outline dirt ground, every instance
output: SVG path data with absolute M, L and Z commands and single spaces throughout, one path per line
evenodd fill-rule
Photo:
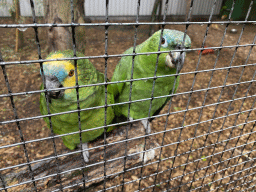
M 186 61 L 181 73 L 199 71 L 215 68 L 222 68 L 230 66 L 238 66 L 234 68 L 227 68 L 220 70 L 181 75 L 179 87 L 177 93 L 190 92 L 173 97 L 170 111 L 176 113 L 168 116 L 167 132 L 165 135 L 163 144 L 168 146 L 163 147 L 161 157 L 157 157 L 141 170 L 140 168 L 125 173 L 125 183 L 138 179 L 141 175 L 147 177 L 141 181 L 140 188 L 147 188 L 154 184 L 155 176 L 148 175 L 161 172 L 157 174 L 155 191 L 164 191 L 168 187 L 174 191 L 188 191 L 189 189 L 197 191 L 223 191 L 237 187 L 233 191 L 240 191 L 255 184 L 255 174 L 254 160 L 256 153 L 253 145 L 256 137 L 254 128 L 256 115 L 253 104 L 255 97 L 256 87 L 255 82 L 246 82 L 253 80 L 256 67 L 252 65 L 241 67 L 240 65 L 256 63 L 255 47 L 248 60 L 246 60 L 251 47 L 228 48 L 223 48 L 220 52 L 216 51 L 212 54 L 202 55 L 200 59 L 197 51 L 187 53 Z M 21 142 L 20 135 L 22 133 L 24 141 L 29 141 L 50 136 L 51 134 L 42 118 L 20 122 L 20 131 L 15 123 L 0 125 L 0 147 Z M 15 54 L 15 29 L 5 28 L 0 28 L 0 47 L 4 61 L 17 61 L 38 59 L 37 48 L 34 31 L 31 27 L 24 32 L 25 46 L 19 52 Z M 6 69 L 12 92 L 14 93 L 38 90 L 42 82 L 39 71 L 39 63 L 24 65 L 7 65 Z M 108 54 L 120 54 L 133 45 L 134 28 L 127 26 L 109 26 Z M 104 54 L 105 36 L 104 27 L 87 27 L 85 35 L 86 42 L 85 55 L 95 56 Z M 18 118 L 40 116 L 39 105 L 39 94 L 28 94 L 14 97 L 14 101 L 17 112 Z M 0 148 L 0 169 L 27 162 L 22 144 L 14 147 Z M 52 139 L 26 144 L 29 161 L 41 159 L 54 153 Z M 225 25 L 213 25 L 209 29 L 205 43 L 207 47 L 219 47 L 225 30 Z M 192 41 L 192 48 L 201 48 L 207 26 L 190 25 L 187 33 Z M 237 44 L 243 25 L 229 25 L 224 39 L 223 46 L 233 46 Z M 0 122 L 15 119 L 9 97 L 0 97 Z M 256 29 L 254 25 L 246 25 L 240 40 L 239 45 L 252 44 Z M 156 133 L 164 130 L 166 119 L 166 115 L 152 120 L 152 132 Z M 39 28 L 39 37 L 43 59 L 47 56 L 46 28 Z M 137 45 L 148 39 L 148 26 L 139 26 L 138 31 Z M 110 79 L 120 58 L 115 57 L 108 60 L 108 78 Z M 106 181 L 106 188 L 122 184 L 123 175 L 119 175 L 113 179 Z M 90 59 L 97 69 L 104 73 L 104 59 Z M 125 184 L 124 191 L 136 191 L 139 187 L 139 181 Z M 3 75 L 0 75 L 0 95 L 8 93 Z M 56 139 L 57 153 L 60 154 L 67 150 L 60 139 Z M 166 25 L 165 28 L 185 31 L 185 25 Z M 196 91 L 209 87 L 213 88 L 208 91 L 203 110 L 201 108 L 206 94 L 206 90 Z M 103 189 L 102 184 L 89 189 L 87 191 L 97 191 Z M 158 143 L 162 143 L 163 133 L 159 133 L 157 137 Z M 223 86 L 226 77 L 226 85 L 236 84 L 218 89 L 213 87 Z M 0 23 L 13 23 L 7 19 L 1 19 Z M 161 111 L 162 115 L 168 112 L 168 105 Z M 238 30 L 237 34 L 230 33 L 231 27 Z M 121 191 L 122 187 L 120 186 L 109 191 Z M 161 160 L 160 166 L 153 161 Z M 223 102 L 218 105 L 214 104 L 219 100 Z M 210 85 L 209 81 L 213 72 L 213 76 Z M 170 183 L 165 181 L 172 177 Z M 152 191 L 153 187 L 144 190 Z M 214 117 L 214 121 L 206 121 Z M 238 156 L 243 153 L 242 158 L 233 156 Z M 237 82 L 244 82 L 237 86 Z M 46 187 L 40 191 L 47 191 Z M 198 125 L 192 125 L 199 122 L 202 122 Z M 232 116 L 224 118 L 227 114 Z M 168 171 L 172 167 L 174 171 Z M 232 182 L 238 178 L 238 182 Z M 245 183 L 252 180 L 250 184 Z M 236 146 L 236 150 L 231 149 Z M 6 171 L 2 171 L 3 176 Z M 11 189 L 7 191 L 15 191 Z

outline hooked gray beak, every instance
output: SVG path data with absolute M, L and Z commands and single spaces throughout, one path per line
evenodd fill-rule
M 52 89 L 59 88 L 63 87 L 61 83 L 59 82 L 57 77 L 56 76 L 52 76 L 46 75 L 45 77 L 46 85 L 46 89 Z M 57 99 L 63 96 L 64 90 L 58 90 L 54 91 L 48 91 L 47 93 L 49 97 L 50 98 Z
M 168 67 L 172 68 L 176 68 L 177 73 L 179 73 L 183 67 L 183 66 L 185 59 L 185 54 L 187 53 L 183 52 L 182 53 L 180 52 L 171 52 L 166 56 L 166 60 L 165 62 Z M 176 50 L 182 49 L 179 45 L 176 49 L 178 49 Z

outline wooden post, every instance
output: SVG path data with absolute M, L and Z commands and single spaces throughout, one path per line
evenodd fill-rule
M 161 0 L 155 0 L 155 1 L 152 12 L 151 17 L 151 22 L 154 22 L 156 18 L 156 15 L 157 9 Z M 152 27 L 152 25 L 150 25 L 149 34 L 149 36 L 151 36 L 153 32 Z
M 191 2 L 191 0 L 186 0 L 186 10 L 185 17 L 185 21 L 187 21 L 188 16 L 190 8 Z M 192 13 L 190 16 L 190 20 L 191 18 Z
M 19 49 L 22 48 L 24 39 L 23 38 L 23 32 L 21 31 L 17 28 L 16 29 L 16 41 L 15 52 L 18 52 Z M 18 23 L 19 23 L 20 17 L 20 11 L 19 0 L 16 0 L 14 1 L 15 5 L 15 22 Z
M 44 0 L 45 23 L 71 23 L 70 0 Z M 55 51 L 61 50 L 62 51 L 68 49 L 72 49 L 72 42 L 71 27 L 51 27 L 48 31 L 48 53 Z M 90 22 L 90 20 L 85 18 L 84 0 L 73 0 L 74 10 L 74 22 L 81 23 Z M 77 50 L 83 53 L 85 49 L 86 41 L 86 27 L 81 26 L 76 28 L 76 36 Z
M 158 22 L 162 21 L 161 20 L 162 8 L 162 2 L 164 1 L 160 0 L 159 3 L 159 9 L 158 18 Z M 161 25 L 159 25 L 158 28 L 161 29 Z

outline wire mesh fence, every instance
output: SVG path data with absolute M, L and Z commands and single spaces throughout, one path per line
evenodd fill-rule
M 33 22 L 25 24 L 0 24 L 1 30 L 22 29 L 28 28 L 27 37 L 33 36 L 33 40 L 27 41 L 34 46 L 24 48 L 20 58 L 14 57 L 15 53 L 1 48 L 0 63 L 3 72 L 0 96 L 2 109 L 0 127 L 1 136 L 0 149 L 1 153 L 0 182 L 0 191 L 214 191 L 255 191 L 255 185 L 255 94 L 255 79 L 256 69 L 254 61 L 255 49 L 255 22 L 248 19 L 255 1 L 251 0 L 244 21 L 235 21 L 231 19 L 237 1 L 233 1 L 228 17 L 225 21 L 212 21 L 218 0 L 214 1 L 208 21 L 190 21 L 195 0 L 191 0 L 188 14 L 185 22 L 166 22 L 169 0 L 163 1 L 164 5 L 162 21 L 156 22 L 140 22 L 141 0 L 136 1 L 136 19 L 132 22 L 109 22 L 109 0 L 104 1 L 105 7 L 105 22 L 79 23 L 75 22 L 74 1 L 70 0 L 71 23 L 40 23 L 35 14 L 34 1 L 30 0 Z M 49 57 L 43 47 L 48 42 L 41 36 L 50 28 L 69 28 L 71 32 L 72 50 L 68 56 L 61 54 Z M 73 82 L 54 87 L 49 84 L 49 69 L 45 66 L 50 63 L 56 63 L 61 66 L 64 62 L 71 62 L 73 67 L 66 75 L 73 78 Z M 160 28 L 154 51 L 142 48 L 148 41 L 149 25 Z M 80 54 L 77 28 L 86 28 L 86 46 L 85 55 Z M 84 76 L 84 79 L 97 78 L 101 81 L 87 81 L 81 84 L 81 65 L 85 71 L 92 68 L 87 59 L 101 72 L 91 71 Z M 127 66 L 122 72 L 127 76 L 119 80 L 115 71 L 122 67 L 118 63 L 122 58 Z M 177 29 L 183 36 L 172 36 L 173 40 L 167 38 L 166 29 Z M 127 98 L 124 102 L 121 98 L 121 93 L 112 100 L 109 95 L 116 89 L 125 91 L 122 96 Z M 86 102 L 83 90 L 93 90 L 94 90 Z M 73 104 L 73 108 L 63 105 L 62 110 L 58 110 L 58 101 L 61 106 L 64 102 Z M 126 116 L 121 120 L 117 118 L 121 106 Z M 7 44 L 9 32 L 2 35 L 3 41 Z M 57 126 L 56 117 L 63 117 L 61 126 Z M 64 92 L 73 94 L 71 99 L 64 96 Z M 74 141 L 77 146 L 73 148 L 66 146 Z M 166 42 L 175 45 L 169 49 L 165 47 Z M 46 113 L 40 113 L 39 98 L 40 94 L 41 107 Z M 153 56 L 153 68 L 149 65 L 151 56 Z M 164 92 L 169 83 L 171 87 L 168 93 Z M 231 33 L 230 28 L 235 29 L 241 33 Z M 166 101 L 160 107 L 156 107 L 162 100 Z M 151 69 L 149 76 L 142 72 Z M 168 69 L 168 65 L 175 66 L 175 70 Z M 60 131 L 68 125 L 68 131 Z M 95 125 L 86 129 L 87 124 Z M 186 61 L 182 60 L 186 52 Z M 163 55 L 171 60 L 163 59 Z M 137 97 L 144 92 L 146 95 Z M 128 52 L 120 53 L 130 48 Z M 184 66 L 178 69 L 180 63 Z M 91 134 L 92 139 L 86 139 Z M 147 107 L 139 104 L 146 103 Z M 44 100 L 46 106 L 41 105 Z M 191 38 L 191 47 L 188 43 Z M 162 67 L 163 62 L 166 66 Z

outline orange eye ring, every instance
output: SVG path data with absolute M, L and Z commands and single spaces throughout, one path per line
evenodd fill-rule
M 71 77 L 74 75 L 74 70 L 73 69 L 71 70 L 70 71 L 68 75 Z

